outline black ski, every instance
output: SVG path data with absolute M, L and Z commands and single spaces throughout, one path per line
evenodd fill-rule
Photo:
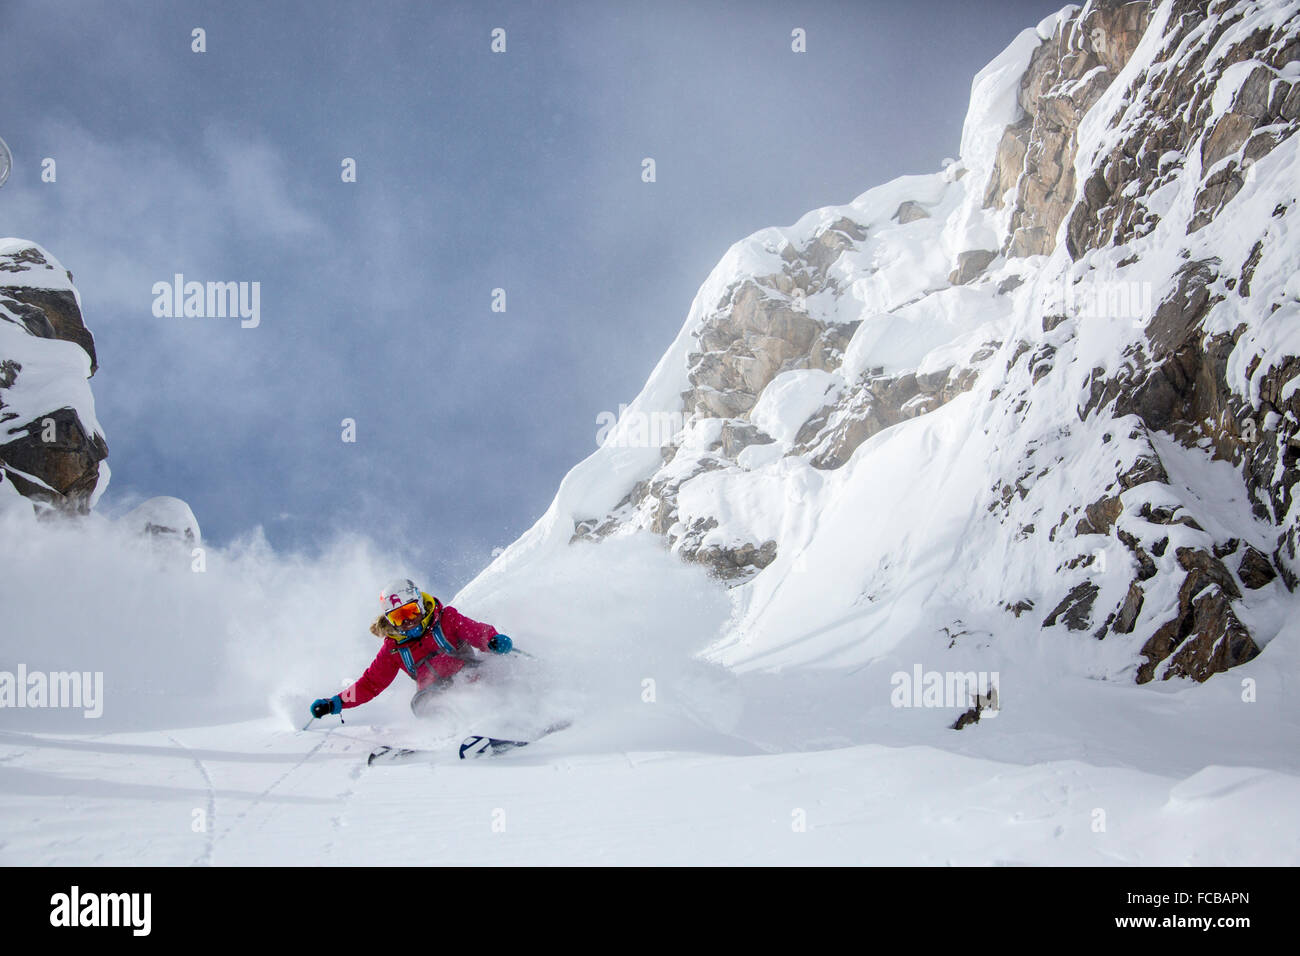
M 570 726 L 570 721 L 563 721 L 546 728 L 532 740 L 523 741 L 498 738 L 482 735 L 471 735 L 462 741 L 459 748 L 459 757 L 465 759 L 498 755 L 527 745 L 541 738 Z
M 431 750 L 392 747 L 385 745 L 372 752 L 367 759 L 367 765 L 404 763 L 424 759 L 430 759 L 438 752 Z
M 459 749 L 459 759 L 466 759 L 502 753 L 515 748 L 526 746 L 530 741 L 519 741 L 473 735 L 462 740 Z
M 525 746 L 550 734 L 571 726 L 569 721 L 563 721 L 547 728 L 530 740 L 515 740 L 479 735 L 474 735 L 464 738 L 459 747 L 459 759 L 496 755 Z M 437 760 L 442 750 L 406 748 L 385 745 L 372 752 L 367 759 L 367 766 L 399 764 Z

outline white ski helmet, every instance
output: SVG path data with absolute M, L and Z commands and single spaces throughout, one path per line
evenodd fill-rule
M 401 623 L 393 620 L 393 616 L 401 609 L 413 603 L 419 610 L 420 617 L 424 616 L 425 610 L 421 591 L 411 579 L 397 579 L 381 591 L 381 612 L 390 622 L 401 629 Z

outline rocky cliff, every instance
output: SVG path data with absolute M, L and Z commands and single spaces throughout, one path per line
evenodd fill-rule
M 1056 644 L 1075 667 L 1096 677 L 1204 679 L 1260 654 L 1294 604 L 1299 514 L 1292 505 L 1300 424 L 1300 244 L 1293 235 L 1300 187 L 1300 5 L 1293 2 L 1090 1 L 1027 29 L 975 79 L 959 157 L 935 174 L 902 178 L 784 228 L 766 229 L 733 246 L 698 293 L 682 332 L 602 448 L 568 476 L 547 516 L 500 560 L 508 565 L 548 542 L 595 540 L 647 531 L 732 585 L 735 615 L 715 654 L 730 663 L 780 666 L 792 641 L 817 641 L 821 659 L 868 660 L 910 639 L 995 642 L 1016 633 Z M 676 421 L 669 440 L 647 442 L 647 419 Z
M 70 273 L 42 247 L 24 240 L 4 239 L 0 241 L 0 472 L 9 488 L 6 498 L 16 491 L 41 507 L 72 513 L 86 513 L 101 493 L 108 479 L 107 445 L 94 413 L 94 403 L 87 381 L 97 368 L 94 339 L 83 322 L 79 299 Z

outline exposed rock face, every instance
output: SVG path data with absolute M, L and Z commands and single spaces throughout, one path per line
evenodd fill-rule
M 19 492 L 30 498 L 55 504 L 66 510 L 84 513 L 99 481 L 98 463 L 107 457 L 107 447 L 101 434 L 86 434 L 75 411 L 65 407 L 53 411 L 32 422 L 8 427 L 6 433 L 11 436 L 18 432 L 23 436 L 0 445 L 0 466 Z M 45 441 L 46 430 L 53 440 Z
M 83 322 L 71 275 L 39 246 L 19 240 L 0 240 L 0 470 L 13 487 L 35 502 L 72 513 L 85 513 L 101 489 L 106 473 L 101 467 L 109 451 L 93 414 L 93 403 L 85 380 L 96 370 L 94 340 Z
M 717 577 L 733 585 L 745 582 L 771 563 L 777 552 L 776 540 L 720 541 L 710 536 L 718 524 L 710 518 L 681 522 L 676 497 L 680 486 L 707 472 L 735 467 L 743 452 L 752 447 L 773 445 L 775 439 L 749 419 L 762 392 L 781 374 L 800 370 L 837 371 L 859 323 L 828 322 L 812 316 L 808 302 L 815 296 L 845 294 L 834 269 L 842 254 L 856 249 L 868 236 L 864 226 L 843 216 L 827 224 L 804 246 L 785 245 L 780 251 L 781 271 L 748 276 L 728 287 L 720 301 L 707 313 L 696 335 L 699 349 L 688 356 L 689 389 L 682 394 L 683 409 L 691 422 L 718 421 L 718 437 L 703 449 L 666 448 L 664 477 L 638 483 L 609 516 L 578 521 L 574 537 L 598 538 L 637 525 L 664 535 L 681 557 L 707 565 Z M 892 375 L 868 371 L 858 387 L 813 411 L 781 453 L 806 456 L 817 469 L 839 468 L 865 440 L 891 425 L 937 408 L 972 386 L 978 366 L 991 358 L 1000 343 L 992 342 L 974 350 L 963 363 L 920 374 L 911 370 Z M 918 202 L 902 203 L 896 213 L 899 224 L 929 218 Z M 967 269 L 982 271 L 997 253 L 980 251 Z
M 806 421 L 796 436 L 793 453 L 807 455 L 812 466 L 819 469 L 834 469 L 842 466 L 862 443 L 887 427 L 934 410 L 971 388 L 977 376 L 978 369 L 994 354 L 999 343 L 993 342 L 982 346 L 971 354 L 963 364 L 928 373 L 904 372 L 896 375 L 868 374 L 858 387 L 834 403 L 823 408 Z
M 748 543 L 732 547 L 713 545 L 691 548 L 688 544 L 680 550 L 689 559 L 708 566 L 716 577 L 733 583 L 744 581 L 770 564 L 776 555 L 776 541 L 770 540 L 758 546 Z
M 1044 627 L 1054 626 L 1059 618 L 1070 630 L 1085 630 L 1089 625 L 1092 607 L 1099 591 L 1098 585 L 1089 582 L 1084 582 L 1074 587 L 1069 593 L 1044 621 Z
M 1293 238 L 1300 125 L 1300 8 L 1228 2 L 1093 0 L 1066 10 L 1028 37 L 1007 102 L 1018 106 L 941 175 L 888 184 L 846 205 L 812 213 L 793 228 L 756 233 L 701 291 L 680 410 L 686 425 L 663 452 L 662 463 L 609 512 L 576 521 L 575 537 L 597 537 L 648 528 L 734 586 L 761 592 L 770 605 L 810 541 L 800 536 L 801 489 L 840 477 L 919 419 L 957 421 L 989 472 L 985 488 L 948 489 L 971 499 L 962 542 L 944 538 L 955 568 L 968 539 L 1003 562 L 1004 575 L 969 599 L 1042 631 L 1043 640 L 1095 642 L 1123 665 L 1101 670 L 1141 682 L 1179 677 L 1203 680 L 1261 654 L 1270 639 L 1242 603 L 1284 600 L 1300 579 L 1300 513 L 1293 496 L 1300 474 L 1300 336 L 1300 268 Z M 910 557 L 904 544 L 858 572 L 866 579 L 851 612 L 889 599 L 894 562 Z M 946 441 L 936 424 L 916 459 L 880 458 L 886 468 L 911 467 L 919 484 L 933 466 L 922 457 Z M 934 589 L 967 597 L 960 581 L 943 580 Z M 1239 496 L 1225 490 L 1224 469 L 1239 475 Z M 962 324 L 971 313 L 1001 317 L 983 324 Z M 985 557 L 977 553 L 964 568 L 972 575 Z
M 1060 22 L 1051 38 L 1038 47 L 1020 84 L 1019 102 L 1025 116 L 1005 129 L 985 196 L 985 204 L 1000 208 L 1009 189 L 1017 190 L 1004 251 L 1019 257 L 1051 253 L 1055 246 L 1057 230 L 1074 203 L 1076 187 L 1074 167 L 1079 123 L 1127 63 L 1150 21 L 1151 5 L 1143 0 L 1090 2 L 1080 14 Z
M 1238 577 L 1246 588 L 1254 590 L 1262 588 L 1275 579 L 1277 575 L 1269 559 L 1262 553 L 1253 547 L 1247 546 L 1238 567 Z
M 1005 133 L 986 199 L 996 204 L 1012 182 L 1018 196 L 1008 244 L 1012 255 L 1051 252 L 1059 224 L 1067 220 L 1068 254 L 1077 261 L 1105 248 L 1137 241 L 1161 224 L 1152 196 L 1168 185 L 1198 175 L 1201 183 L 1185 232 L 1192 234 L 1209 225 L 1244 183 L 1244 170 L 1284 142 L 1294 150 L 1299 47 L 1294 16 L 1241 29 L 1249 4 L 1173 2 L 1153 62 L 1135 78 L 1108 124 L 1119 133 L 1109 151 L 1091 157 L 1092 171 L 1077 189 L 1073 181 L 1079 122 L 1131 57 L 1156 8 L 1145 3 L 1091 3 L 1039 48 L 1021 86 L 1022 121 Z M 1281 524 L 1275 556 L 1290 563 L 1295 554 L 1295 521 L 1285 522 L 1297 476 L 1290 439 L 1300 412 L 1296 394 L 1285 386 L 1300 370 L 1291 356 L 1252 357 L 1252 370 L 1271 359 L 1273 367 L 1261 377 L 1258 400 L 1252 402 L 1228 373 L 1245 326 L 1218 333 L 1209 327 L 1214 310 L 1230 296 L 1246 299 L 1254 270 L 1270 237 L 1263 223 L 1262 233 L 1245 262 L 1228 264 L 1215 257 L 1185 261 L 1149 319 L 1132 314 L 1142 331 L 1117 376 L 1095 376 L 1081 418 L 1113 414 L 1239 465 L 1256 517 Z M 1159 624 L 1143 646 L 1137 681 L 1184 675 L 1199 680 L 1254 657 L 1260 649 L 1232 607 L 1242 593 L 1217 553 L 1238 543 L 1212 540 L 1193 512 L 1145 504 L 1134 518 L 1146 525 L 1181 525 L 1201 533 L 1202 547 L 1180 547 L 1165 574 L 1183 574 L 1173 617 Z M 1135 559 L 1136 576 L 1097 634 L 1131 632 L 1142 613 L 1144 586 L 1164 564 L 1167 536 L 1152 544 L 1153 558 L 1132 533 L 1116 532 Z M 1089 505 L 1075 533 L 1108 535 L 1128 521 L 1118 494 Z M 1277 576 L 1271 560 L 1248 545 L 1240 564 L 1240 583 L 1261 589 Z M 1124 488 L 1169 488 L 1169 478 L 1154 448 L 1137 480 L 1119 481 Z M 1080 604 L 1077 586 L 1052 616 Z M 1278 304 L 1241 304 L 1260 315 Z M 1258 425 L 1263 420 L 1279 425 L 1275 439 Z M 1214 104 L 1228 99 L 1231 108 L 1215 116 Z M 1219 85 L 1242 80 L 1229 97 Z
M 792 369 L 811 367 L 813 345 L 826 330 L 825 325 L 809 317 L 788 294 L 798 288 L 805 296 L 809 291 L 810 277 L 808 271 L 798 274 L 801 285 L 790 275 L 763 277 L 773 284 L 768 287 L 749 281 L 736 288 L 698 338 L 702 351 L 694 355 L 689 376 L 693 389 L 684 396 L 687 410 L 722 418 L 735 418 L 749 412 L 758 396 L 778 373 Z M 821 362 L 833 361 L 829 354 L 821 358 Z
M 929 214 L 922 205 L 912 200 L 902 202 L 892 218 L 899 223 L 904 224 L 926 218 L 931 218 Z
M 1152 679 L 1159 664 L 1169 659 L 1165 677 L 1184 676 L 1203 681 L 1213 674 L 1251 659 L 1259 653 L 1259 649 L 1234 612 L 1231 601 L 1240 599 L 1241 595 L 1227 570 L 1213 555 L 1191 549 L 1178 549 L 1177 556 L 1178 564 L 1188 572 L 1178 594 L 1178 605 L 1176 617 L 1162 625 L 1143 647 L 1142 652 L 1148 661 L 1139 669 L 1137 680 L 1142 682 Z
M 958 254 L 957 267 L 949 276 L 949 281 L 955 285 L 963 285 L 968 283 L 984 272 L 997 256 L 997 252 L 993 250 L 970 250 Z
M 1243 185 L 1247 168 L 1293 134 L 1300 117 L 1300 91 L 1294 75 L 1283 77 L 1285 66 L 1297 58 L 1294 25 L 1284 19 L 1246 32 L 1239 29 L 1250 5 L 1180 1 L 1171 5 L 1167 28 L 1162 36 L 1158 68 L 1143 72 L 1133 83 L 1148 87 L 1141 108 L 1123 107 L 1113 122 L 1123 134 L 1107 154 L 1097 157 L 1069 218 L 1068 239 L 1071 255 L 1077 259 L 1086 249 L 1121 243 L 1150 231 L 1159 214 L 1150 201 L 1160 186 L 1186 174 L 1199 175 L 1201 186 L 1188 232 L 1202 229 Z M 1230 109 L 1216 117 L 1215 102 L 1225 94 L 1220 84 L 1238 81 L 1243 65 L 1249 71 L 1232 96 Z
M 98 369 L 93 337 L 83 323 L 79 306 L 75 294 L 70 291 L 57 291 L 0 285 L 0 301 L 13 315 L 21 320 L 29 332 L 40 337 L 70 341 L 80 345 L 91 359 L 91 375 Z

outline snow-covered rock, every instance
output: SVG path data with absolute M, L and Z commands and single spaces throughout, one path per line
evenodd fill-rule
M 87 513 L 105 489 L 109 476 L 106 441 L 95 415 L 93 398 L 88 382 L 96 367 L 94 340 L 81 318 L 80 300 L 69 272 L 42 247 L 22 239 L 0 239 L 0 473 L 6 483 L 36 503 L 75 513 Z
M 1300 176 L 1300 3 L 1279 1 L 1210 3 L 1089 0 L 1024 31 L 974 79 L 960 158 L 931 175 L 907 176 L 736 243 L 701 287 L 678 337 L 605 445 L 570 472 L 549 512 L 466 591 L 485 594 L 579 540 L 654 533 L 679 555 L 702 563 L 730 585 L 734 611 L 711 655 L 739 668 L 803 664 L 867 666 L 903 649 L 974 634 L 991 659 L 1049 651 L 1076 674 L 1133 680 L 1187 676 L 1200 681 L 1260 654 L 1294 608 L 1300 514 L 1292 505 L 1300 424 L 1299 246 L 1292 235 Z M 645 419 L 677 415 L 683 426 L 657 441 L 627 441 Z
M 188 546 L 197 545 L 202 541 L 198 522 L 189 505 L 181 499 L 169 496 L 158 496 L 146 500 L 118 520 L 123 525 L 132 531 L 166 541 L 174 541 Z

